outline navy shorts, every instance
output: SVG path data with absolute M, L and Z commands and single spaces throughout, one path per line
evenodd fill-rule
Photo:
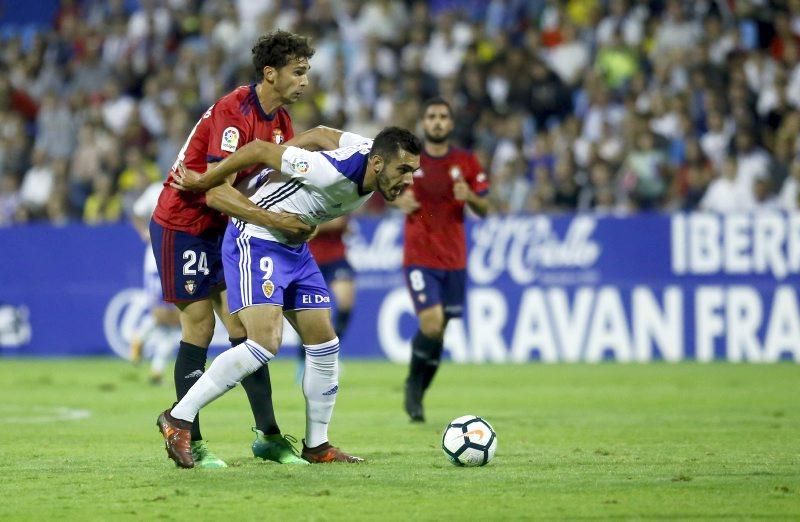
M 330 286 L 331 283 L 338 280 L 351 280 L 355 279 L 355 271 L 346 259 L 342 259 L 325 264 L 320 264 L 319 268 L 326 283 Z
M 222 252 L 225 262 L 225 275 L 228 286 L 228 300 L 230 313 L 234 313 L 248 306 L 261 305 L 275 305 L 282 306 L 284 310 L 319 309 L 331 307 L 331 297 L 321 273 L 306 243 L 293 247 L 269 240 L 254 237 L 240 231 L 230 222 L 225 233 Z
M 207 299 L 212 293 L 225 288 L 221 252 L 222 234 L 217 232 L 196 236 L 185 232 L 168 229 L 151 219 L 149 228 L 152 246 L 161 282 L 164 301 L 172 303 L 197 301 Z
M 437 305 L 442 304 L 446 318 L 461 317 L 463 313 L 465 296 L 466 270 L 442 270 L 416 266 L 409 266 L 404 269 L 406 281 L 417 314 L 422 310 Z

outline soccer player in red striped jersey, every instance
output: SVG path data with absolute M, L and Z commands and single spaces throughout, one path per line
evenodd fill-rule
M 273 213 L 258 207 L 228 182 L 205 193 L 180 192 L 170 185 L 181 162 L 191 169 L 202 172 L 251 141 L 260 140 L 281 144 L 294 137 L 291 119 L 284 106 L 297 101 L 308 84 L 309 60 L 314 53 L 306 38 L 283 31 L 276 31 L 259 38 L 252 51 L 258 83 L 240 86 L 221 98 L 206 111 L 194 127 L 181 150 L 164 185 L 150 224 L 150 234 L 162 284 L 164 300 L 175 304 L 180 312 L 182 336 L 174 371 L 176 394 L 179 401 L 204 372 L 208 348 L 213 335 L 216 311 L 226 327 L 232 346 L 239 345 L 247 334 L 237 316 L 229 314 L 221 256 L 221 246 L 228 216 L 275 228 L 303 242 L 314 229 L 291 214 Z M 307 464 L 295 454 L 291 443 L 281 436 L 273 411 L 269 374 L 266 365 L 242 382 L 254 414 L 257 435 L 252 448 L 256 456 L 285 463 Z M 196 419 L 192 428 L 192 451 L 197 467 L 225 467 L 225 463 L 210 452 L 202 439 L 199 423 Z M 237 179 L 263 168 L 257 165 L 237 173 Z
M 423 103 L 422 126 L 425 138 L 419 170 L 414 175 L 414 183 L 394 204 L 406 214 L 404 241 L 404 272 L 420 326 L 412 341 L 412 354 L 409 372 L 405 385 L 405 410 L 413 422 L 424 422 L 423 397 L 434 377 L 442 356 L 444 334 L 449 319 L 462 316 L 465 297 L 466 270 L 465 207 L 469 207 L 478 216 L 484 217 L 489 209 L 488 193 L 489 180 L 475 156 L 469 151 L 452 146 L 450 140 L 454 125 L 451 106 L 443 98 L 434 98 Z

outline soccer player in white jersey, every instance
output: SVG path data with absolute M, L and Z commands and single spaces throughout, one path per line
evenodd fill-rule
M 294 244 L 279 231 L 236 220 L 228 224 L 223 243 L 223 262 L 230 310 L 238 315 L 247 332 L 247 340 L 219 355 L 206 372 L 174 407 L 163 412 L 157 421 L 165 440 L 168 454 L 180 467 L 194 467 L 189 446 L 191 423 L 200 409 L 234 387 L 245 377 L 269 362 L 278 352 L 282 335 L 282 321 L 284 314 L 300 336 L 307 354 L 303 386 L 306 403 L 306 435 L 301 456 L 309 462 L 360 462 L 364 459 L 349 455 L 330 444 L 327 433 L 338 389 L 338 365 L 339 343 L 331 321 L 329 291 L 306 243 Z M 419 168 L 421 142 L 409 131 L 395 127 L 385 129 L 373 140 L 327 128 L 320 129 L 325 138 L 317 141 L 319 148 L 340 148 L 330 151 L 316 152 L 256 140 L 235 152 L 202 175 L 180 166 L 174 187 L 186 190 L 207 190 L 249 165 L 262 164 L 268 167 L 239 186 L 258 206 L 268 210 L 292 213 L 311 226 L 326 222 L 359 208 L 376 190 L 388 201 L 393 201 L 413 182 L 412 173 Z
M 167 362 L 181 338 L 181 331 L 178 309 L 164 301 L 157 265 L 151 246 L 148 225 L 163 187 L 163 182 L 158 181 L 152 184 L 137 198 L 132 207 L 132 219 L 134 226 L 147 245 L 145 252 L 143 268 L 143 281 L 150 317 L 143 320 L 141 330 L 135 332 L 131 344 L 131 360 L 137 364 L 143 355 L 150 360 L 150 383 L 159 385 L 163 382 L 163 375 Z

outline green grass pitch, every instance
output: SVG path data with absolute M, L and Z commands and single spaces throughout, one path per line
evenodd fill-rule
M 171 384 L 158 388 L 146 384 L 146 371 L 117 360 L 4 360 L 0 362 L 0 520 L 493 520 L 526 519 L 799 519 L 800 507 L 800 366 L 711 364 L 463 366 L 445 363 L 427 398 L 427 425 L 410 425 L 401 408 L 404 367 L 383 362 L 344 361 L 339 397 L 330 432 L 332 442 L 368 460 L 368 464 L 289 467 L 255 460 L 250 452 L 252 422 L 244 393 L 235 389 L 202 412 L 204 433 L 212 448 L 232 466 L 223 470 L 179 470 L 168 460 L 154 422 L 158 413 L 172 402 Z M 468 413 L 484 416 L 495 426 L 499 441 L 496 459 L 483 468 L 458 468 L 449 464 L 440 448 L 441 431 L 450 419 Z M 302 393 L 294 383 L 294 363 L 286 360 L 271 365 L 278 418 L 285 432 L 302 437 L 304 422 Z M 89 417 L 55 421 L 54 416 L 80 415 L 86 409 Z

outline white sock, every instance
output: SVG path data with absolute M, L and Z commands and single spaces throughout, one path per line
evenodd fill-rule
M 153 329 L 148 341 L 153 344 L 151 362 L 151 373 L 155 375 L 162 375 L 164 371 L 166 364 L 172 353 L 179 344 L 181 333 L 179 327 L 174 327 L 159 325 Z
M 316 345 L 304 345 L 306 352 L 306 360 L 303 381 L 303 391 L 306 401 L 306 434 L 305 443 L 307 447 L 315 447 L 328 441 L 328 428 L 332 415 L 338 389 L 338 365 L 339 341 L 338 337 L 330 341 Z
M 254 341 L 247 339 L 242 343 L 224 352 L 214 359 L 210 366 L 175 407 L 171 410 L 171 415 L 176 418 L 192 422 L 200 409 L 216 399 L 237 385 L 243 379 L 270 361 L 275 356 Z

